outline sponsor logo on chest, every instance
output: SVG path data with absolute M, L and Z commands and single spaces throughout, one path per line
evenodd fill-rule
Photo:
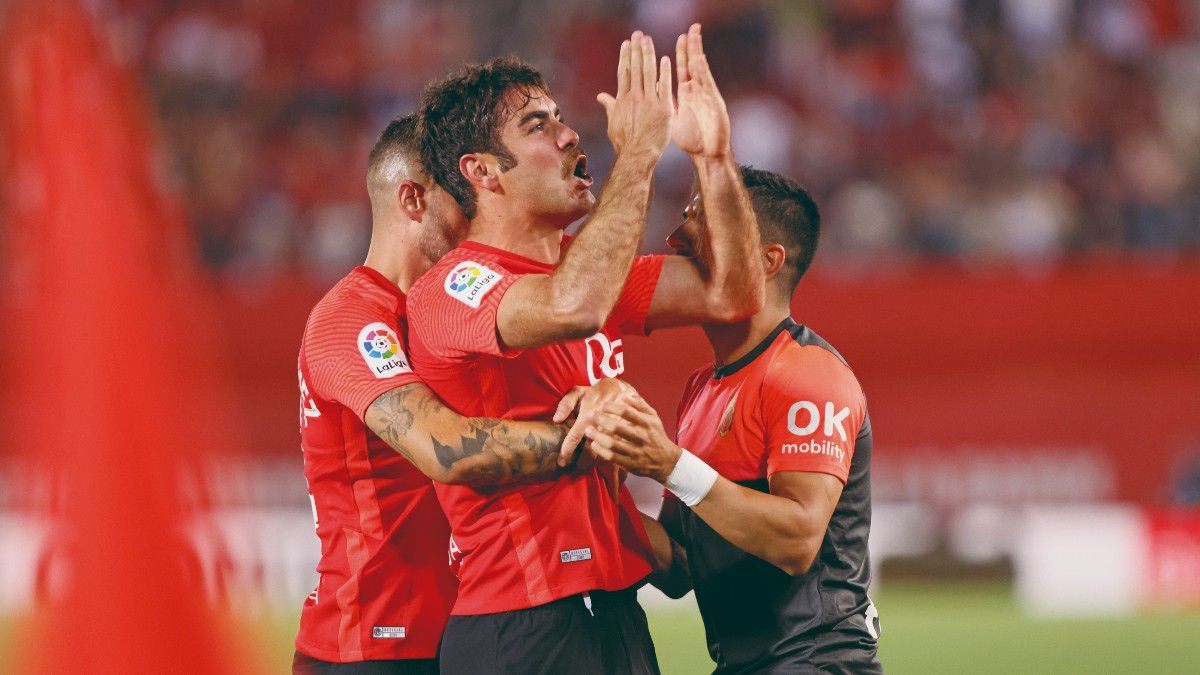
M 623 344 L 622 340 L 618 338 L 610 340 L 604 333 L 598 333 L 585 339 L 586 363 L 586 368 L 589 381 L 593 385 L 605 378 L 616 378 L 624 372 Z

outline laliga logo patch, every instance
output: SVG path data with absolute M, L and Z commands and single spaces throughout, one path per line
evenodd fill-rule
M 501 274 L 479 263 L 471 261 L 465 261 L 454 267 L 444 281 L 444 288 L 447 294 L 473 308 L 478 308 L 483 298 L 492 287 L 503 278 Z
M 412 372 L 411 367 L 399 345 L 399 341 L 393 329 L 381 322 L 374 322 L 364 327 L 360 332 L 358 342 L 360 352 L 376 377 L 382 379 L 391 377 L 404 372 Z

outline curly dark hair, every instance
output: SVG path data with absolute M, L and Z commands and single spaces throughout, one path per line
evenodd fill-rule
M 548 88 L 540 72 L 520 59 L 511 56 L 492 60 L 485 64 L 467 64 L 460 70 L 425 88 L 421 110 L 421 160 L 435 181 L 455 199 L 469 220 L 476 214 L 477 196 L 473 187 L 459 169 L 459 160 L 466 153 L 485 152 L 497 155 L 504 171 L 516 166 L 516 159 L 500 140 L 500 130 L 504 123 L 532 97 L 540 93 L 548 93 Z M 518 92 L 520 96 L 511 96 L 510 92 Z
M 809 193 L 793 181 L 779 174 L 741 165 L 741 172 L 759 228 L 763 243 L 779 243 L 785 247 L 787 262 L 790 266 L 790 287 L 794 288 L 811 264 L 819 240 L 820 218 L 818 207 Z

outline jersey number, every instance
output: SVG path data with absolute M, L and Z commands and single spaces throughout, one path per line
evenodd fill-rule
M 309 388 L 303 376 L 302 372 L 298 369 L 297 373 L 299 382 L 300 400 L 300 426 L 303 428 L 307 427 L 308 419 L 319 417 L 321 414 L 309 392 Z

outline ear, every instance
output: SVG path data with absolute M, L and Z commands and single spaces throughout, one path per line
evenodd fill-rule
M 500 187 L 497 167 L 493 157 L 484 153 L 471 153 L 461 156 L 459 163 L 460 171 L 474 187 L 480 190 L 495 191 Z
M 397 189 L 397 202 L 400 210 L 406 214 L 410 220 L 420 221 L 427 206 L 424 186 L 412 180 L 405 180 L 400 182 Z
M 764 246 L 762 250 L 765 278 L 769 281 L 779 273 L 787 262 L 786 249 L 780 244 L 775 243 Z

